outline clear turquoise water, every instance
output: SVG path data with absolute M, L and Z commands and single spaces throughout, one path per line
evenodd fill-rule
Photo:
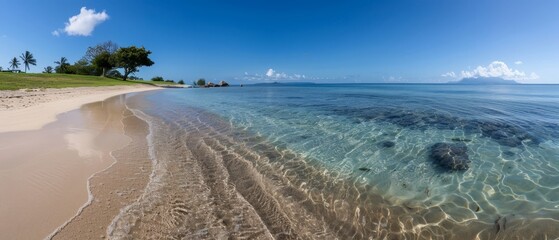
M 380 196 L 385 206 L 402 206 L 402 211 L 392 211 L 392 216 L 402 223 L 395 231 L 409 231 L 421 234 L 420 228 L 441 224 L 443 229 L 456 232 L 456 228 L 444 225 L 448 222 L 480 232 L 498 233 L 506 228 L 503 223 L 522 225 L 527 222 L 544 219 L 549 226 L 559 228 L 559 177 L 559 85 L 545 85 L 460 86 L 456 85 L 390 85 L 382 84 L 286 85 L 282 84 L 223 88 L 165 90 L 139 96 L 146 104 L 128 105 L 148 116 L 143 118 L 168 126 L 172 129 L 201 129 L 197 124 L 202 124 L 216 133 L 209 137 L 227 139 L 228 144 L 221 144 L 232 153 L 242 146 L 259 155 L 252 161 L 258 171 L 258 161 L 262 161 L 285 176 L 294 187 L 312 197 L 312 190 L 333 193 L 333 199 L 342 199 L 358 210 L 350 209 L 354 216 L 372 214 L 364 204 L 363 196 Z M 430 155 L 431 146 L 437 143 L 465 144 L 470 162 L 468 170 L 449 170 L 436 164 Z M 403 223 L 402 216 L 414 216 L 410 227 Z M 354 226 L 355 232 L 365 232 L 361 237 L 374 233 Z M 443 217 L 431 217 L 434 212 L 442 212 Z M 439 230 L 430 230 L 430 236 L 436 236 Z M 354 191 L 346 190 L 344 186 L 353 186 Z

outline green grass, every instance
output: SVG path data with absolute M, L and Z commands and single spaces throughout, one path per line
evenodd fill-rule
M 114 86 L 123 85 L 146 84 L 152 85 L 159 84 L 159 82 L 145 81 L 124 81 L 117 79 L 107 78 L 96 76 L 65 74 L 19 73 L 12 73 L 0 72 L 0 90 L 12 90 L 38 88 L 55 88 L 78 87 Z

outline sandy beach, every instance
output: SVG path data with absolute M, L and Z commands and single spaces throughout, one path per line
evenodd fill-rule
M 53 89 L 26 89 L 14 91 L 0 91 L 0 123 L 0 133 L 4 132 L 8 132 L 40 129 L 44 125 L 55 120 L 57 115 L 78 108 L 84 104 L 104 100 L 110 97 L 126 93 L 138 92 L 159 89 L 161 89 L 157 87 L 138 85 L 132 86 L 91 87 Z
M 54 236 L 63 225 L 69 229 L 66 235 L 60 235 L 61 239 L 74 239 L 85 236 L 99 238 L 119 209 L 136 199 L 147 182 L 151 166 L 147 155 L 146 144 L 147 127 L 144 122 L 134 117 L 123 104 L 125 96 L 121 94 L 159 89 L 154 87 L 137 86 L 125 87 L 113 87 L 77 88 L 16 91 L 0 91 L 0 148 L 2 152 L 0 159 L 0 239 L 41 239 Z M 98 190 L 123 198 L 112 204 L 108 202 L 110 209 L 91 209 L 109 222 L 99 222 L 103 227 L 98 231 L 86 230 L 93 235 L 71 231 L 74 224 L 65 224 L 79 213 L 87 213 L 88 209 L 84 210 L 85 206 L 95 206 L 105 198 L 96 196 Z M 128 165 L 122 174 L 114 175 L 110 182 L 117 182 L 122 176 L 131 181 L 120 181 L 124 187 L 117 189 L 104 186 L 108 182 L 97 181 L 93 176 L 113 166 L 118 167 L 114 154 L 118 154 L 117 150 L 121 150 L 121 154 L 137 165 Z M 124 122 L 138 129 L 124 129 Z M 99 221 L 94 217 L 89 217 L 88 220 Z M 134 154 L 123 154 L 134 150 Z M 108 215 L 107 210 L 113 209 Z M 78 229 L 84 229 L 82 224 Z

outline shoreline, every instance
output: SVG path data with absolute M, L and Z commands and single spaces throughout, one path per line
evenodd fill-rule
M 122 117 L 120 121 L 124 135 L 130 140 L 119 148 L 114 148 L 109 154 L 113 160 L 112 164 L 104 169 L 93 174 L 88 179 L 88 191 L 94 201 L 87 201 L 75 215 L 61 225 L 50 234 L 46 239 L 72 239 L 81 238 L 85 239 L 106 238 L 106 230 L 118 214 L 126 207 L 134 203 L 143 194 L 151 176 L 153 165 L 152 160 L 149 154 L 148 138 L 150 131 L 148 123 L 137 116 L 124 104 L 124 99 L 111 98 L 106 101 L 119 102 L 118 106 L 102 106 L 111 109 L 122 111 Z
M 56 120 L 57 115 L 79 108 L 85 104 L 95 102 L 102 101 L 111 97 L 123 94 L 163 89 L 159 87 L 137 85 L 132 86 L 89 87 L 53 89 L 33 90 L 0 91 L 0 99 L 1 103 L 0 108 L 0 133 L 11 132 L 34 130 L 40 129 L 47 124 Z
M 0 238 L 16 239 L 21 238 L 50 238 L 75 219 L 95 200 L 89 181 L 99 174 L 109 169 L 117 163 L 117 159 L 113 156 L 113 152 L 125 148 L 132 142 L 132 138 L 124 133 L 124 123 L 125 113 L 123 109 L 124 94 L 160 89 L 155 87 L 119 87 L 82 88 L 62 89 L 73 94 L 61 93 L 59 89 L 44 91 L 41 100 L 36 99 L 34 106 L 12 110 L 0 109 L 0 141 L 4 153 L 0 160 L 0 202 L 4 202 L 0 209 Z M 36 95 L 17 100 L 28 100 Z

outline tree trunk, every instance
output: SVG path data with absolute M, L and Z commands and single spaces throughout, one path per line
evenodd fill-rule
M 123 81 L 126 81 L 128 76 L 130 73 L 130 71 L 126 69 L 125 68 L 125 72 L 123 77 Z
M 102 77 L 105 77 L 106 75 L 106 68 L 103 67 L 102 70 Z

